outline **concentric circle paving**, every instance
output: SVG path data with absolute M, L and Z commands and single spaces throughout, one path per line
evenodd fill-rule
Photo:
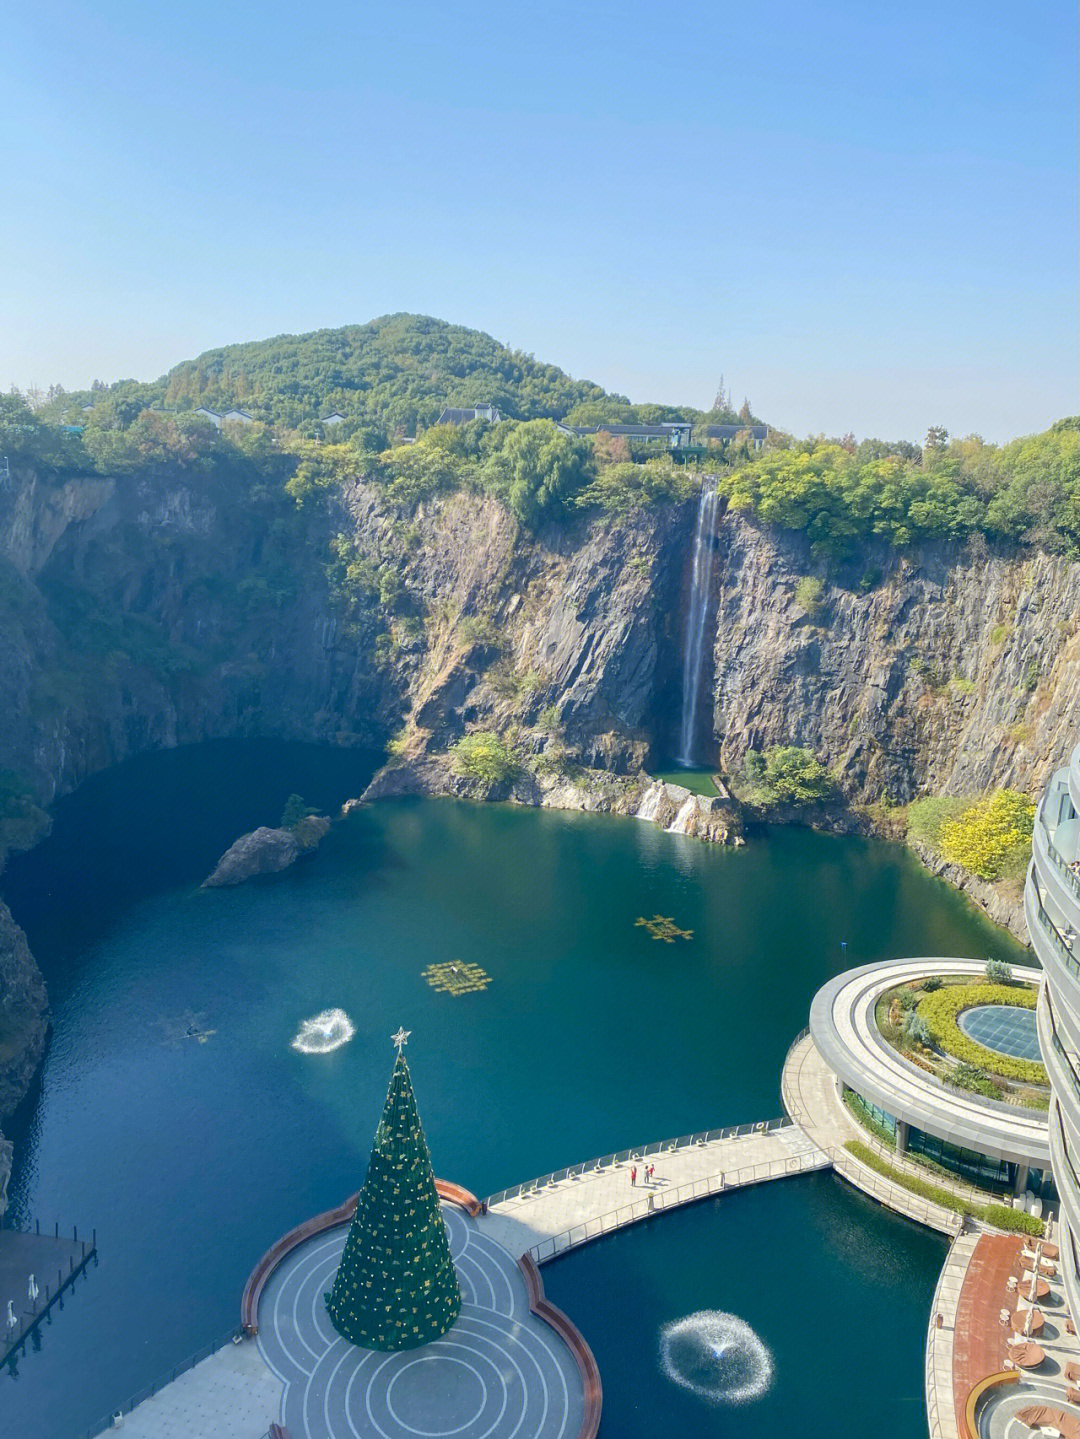
M 265 1360 L 286 1385 L 281 1420 L 295 1439 L 521 1439 L 577 1439 L 584 1410 L 582 1380 L 571 1351 L 551 1328 L 531 1313 L 525 1282 L 513 1256 L 479 1230 L 476 1222 L 451 1205 L 442 1206 L 463 1299 L 460 1317 L 445 1336 L 421 1348 L 390 1354 L 355 1348 L 335 1332 L 326 1312 L 323 1297 L 330 1288 L 347 1235 L 346 1223 L 319 1234 L 290 1253 L 269 1279 L 258 1303 L 258 1341 Z

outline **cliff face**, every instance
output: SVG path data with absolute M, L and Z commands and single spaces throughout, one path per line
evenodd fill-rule
M 0 1120 L 10 1115 L 24 1096 L 44 1053 L 48 1024 L 48 1007 L 44 981 L 27 945 L 24 933 L 14 922 L 6 906 L 0 901 Z M 0 1217 L 6 1208 L 6 1193 L 11 1164 L 11 1147 L 0 1133 Z
M 726 769 L 737 768 L 747 749 L 788 742 L 808 747 L 837 768 L 849 798 L 906 801 L 923 792 L 964 794 L 1008 784 L 1034 795 L 1080 739 L 1080 564 L 1048 556 L 976 555 L 941 545 L 902 554 L 870 546 L 841 584 L 826 584 L 820 608 L 809 612 L 795 596 L 799 578 L 822 573 L 798 536 L 770 533 L 731 515 L 720 526 L 715 568 L 717 618 L 714 653 L 713 733 Z
M 695 506 L 670 506 L 618 519 L 581 517 L 531 536 L 492 498 L 463 493 L 426 501 L 411 515 L 394 511 L 377 486 L 362 481 L 299 509 L 280 491 L 245 480 L 154 474 L 50 483 L 24 472 L 0 496 L 0 599 L 5 617 L 0 663 L 0 847 L 32 844 L 48 823 L 45 806 L 91 773 L 138 751 L 216 737 L 255 735 L 377 745 L 393 737 L 397 768 L 382 781 L 382 792 L 421 783 L 458 793 L 462 788 L 441 755 L 469 727 L 494 730 L 541 764 L 514 789 L 521 800 L 639 812 L 645 792 L 640 767 L 670 752 L 679 717 L 683 628 Z M 729 514 L 717 525 L 709 618 L 715 638 L 704 683 L 713 700 L 703 756 L 736 771 L 748 747 L 803 744 L 837 769 L 849 799 L 902 801 L 924 792 L 964 793 L 1006 783 L 1034 793 L 1069 752 L 1080 728 L 1080 565 L 1041 555 L 981 554 L 942 545 L 899 554 L 872 543 L 846 568 L 827 575 L 798 535 L 770 532 Z M 25 1032 L 4 1079 L 10 1103 L 41 1051 L 45 997 L 24 944 L 10 941 L 7 983 Z M 695 832 L 738 835 L 731 815 L 679 818 L 676 805 L 670 824 Z M 801 604 L 807 575 L 824 581 L 819 603 Z M 586 776 L 591 766 L 619 783 Z

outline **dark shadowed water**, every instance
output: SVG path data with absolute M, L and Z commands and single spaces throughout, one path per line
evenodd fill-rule
M 59 807 L 54 838 L 10 867 L 1 887 L 46 973 L 57 1027 L 39 1088 L 14 1127 L 13 1218 L 96 1225 L 101 1260 L 12 1377 L 0 1373 L 0 1433 L 35 1439 L 72 1437 L 236 1322 L 244 1278 L 269 1242 L 301 1219 L 337 1203 L 360 1184 L 394 1054 L 388 1038 L 400 1023 L 413 1031 L 408 1056 L 437 1172 L 480 1193 L 635 1142 L 779 1114 L 779 1068 L 818 985 L 844 966 L 896 954 L 1017 955 L 1016 947 L 897 847 L 788 829 L 765 832 L 740 851 L 726 851 L 634 821 L 430 800 L 378 803 L 336 825 L 316 856 L 281 877 L 226 891 L 200 891 L 198 882 L 238 831 L 277 818 L 291 789 L 315 804 L 334 805 L 363 786 L 365 763 L 353 754 L 265 744 L 208 746 L 149 757 L 100 777 Z M 676 1389 L 651 1362 L 658 1322 L 701 1307 L 734 1311 L 766 1334 L 777 1365 L 767 1404 L 795 1407 L 805 1373 L 792 1357 L 822 1340 L 808 1297 L 840 1275 L 874 1320 L 893 1314 L 882 1363 L 904 1394 L 921 1389 L 920 1353 L 941 1244 L 842 1191 L 838 1180 L 791 1182 L 663 1220 L 562 1262 L 551 1283 L 609 1368 L 605 1437 L 661 1432 Z M 348 1011 L 356 1038 L 330 1056 L 299 1055 L 289 1045 L 301 1021 L 327 1006 Z M 427 986 L 422 969 L 445 960 L 480 964 L 492 977 L 485 991 L 452 998 Z M 821 1416 L 843 1408 L 853 1376 L 825 1362 L 814 1369 Z M 682 1433 L 734 1433 L 730 1415 L 679 1389 L 696 1418 Z M 745 1279 L 748 1231 L 766 1248 L 782 1235 L 785 1267 L 763 1252 L 761 1284 Z M 659 914 L 694 932 L 690 941 L 658 942 L 635 919 Z M 890 1409 L 890 1435 L 925 1433 L 920 1407 Z M 603 1308 L 629 1274 L 641 1273 L 642 1301 Z M 213 1032 L 204 1044 L 182 1037 L 189 1023 Z

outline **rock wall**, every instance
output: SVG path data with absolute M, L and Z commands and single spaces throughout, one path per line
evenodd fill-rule
M 714 652 L 713 735 L 726 771 L 738 770 L 747 749 L 785 743 L 804 745 L 837 769 L 849 799 L 906 801 L 922 793 L 968 794 L 1007 784 L 1035 795 L 1080 739 L 1080 563 L 1041 554 L 993 554 L 939 545 L 903 553 L 868 545 L 856 564 L 830 577 L 800 536 L 766 530 L 730 514 L 719 528 L 715 573 L 717 622 Z M 796 599 L 797 581 L 810 574 L 825 579 L 824 602 L 814 613 Z
M 25 935 L 4 904 L 0 902 L 0 1119 L 10 1116 L 25 1094 L 44 1054 L 49 1020 L 47 996 L 42 976 L 28 948 Z M 0 1134 L 0 1215 L 4 1213 L 8 1177 L 10 1173 L 11 1147 Z

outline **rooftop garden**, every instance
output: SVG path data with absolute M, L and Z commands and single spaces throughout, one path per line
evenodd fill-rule
M 989 1005 L 1034 1010 L 1037 999 L 1037 986 L 1015 980 L 1007 963 L 990 960 L 985 976 L 934 976 L 887 990 L 879 999 L 874 1012 L 878 1029 L 887 1042 L 910 1062 L 952 1088 L 970 1091 L 986 1098 L 1033 1109 L 1048 1109 L 1049 1095 L 1047 1072 L 1040 1061 L 1000 1053 L 978 1042 L 959 1025 L 960 1015 L 975 1008 Z

